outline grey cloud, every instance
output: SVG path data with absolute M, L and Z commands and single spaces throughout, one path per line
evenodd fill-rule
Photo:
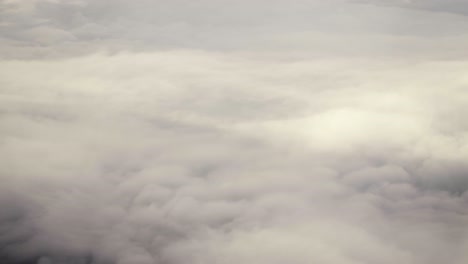
M 359 5 L 350 1 L 253 1 L 162 1 L 51 1 L 39 0 L 30 2 L 3 1 L 1 31 L 4 38 L 0 43 L 2 58 L 51 58 L 77 56 L 107 50 L 112 52 L 125 50 L 138 51 L 148 51 L 174 49 L 195 49 L 228 52 L 262 52 L 288 53 L 295 49 L 303 56 L 369 56 L 454 57 L 467 56 L 462 44 L 466 40 L 467 22 L 463 18 L 399 9 L 392 9 L 369 5 Z M 431 42 L 427 41 L 426 37 L 432 37 Z
M 426 10 L 430 11 L 452 13 L 462 15 L 468 15 L 468 3 L 464 0 L 369 0 L 361 0 L 363 1 L 358 0 L 357 2 L 362 2 L 393 6 L 397 6 L 406 8 L 410 8 Z

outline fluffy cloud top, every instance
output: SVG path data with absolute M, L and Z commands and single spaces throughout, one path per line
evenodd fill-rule
M 336 0 L 325 3 L 317 1 L 193 1 L 9 1 L 1 1 L 2 23 L 0 87 L 0 263 L 47 264 L 127 264 L 236 263 L 413 264 L 466 263 L 468 259 L 468 123 L 463 117 L 468 105 L 465 52 L 455 40 L 464 40 L 468 23 L 462 15 L 427 8 L 421 9 L 373 5 Z

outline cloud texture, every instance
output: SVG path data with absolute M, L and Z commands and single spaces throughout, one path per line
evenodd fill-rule
M 200 1 L 9 1 L 1 1 L 2 23 L 0 89 L 0 263 L 77 264 L 180 264 L 184 263 L 329 264 L 412 264 L 467 263 L 468 257 L 468 124 L 463 115 L 468 109 L 466 54 L 458 40 L 466 39 L 468 20 L 459 12 L 451 13 L 428 4 L 426 9 L 378 1 L 363 3 L 333 0 L 325 4 L 318 1 Z

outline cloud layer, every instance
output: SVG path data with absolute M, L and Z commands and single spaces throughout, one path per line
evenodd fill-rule
M 104 50 L 117 51 L 147 51 L 179 49 L 191 49 L 226 52 L 243 52 L 284 54 L 301 58 L 311 57 L 376 56 L 394 56 L 444 58 L 466 58 L 467 53 L 464 44 L 467 40 L 468 24 L 467 17 L 458 14 L 466 9 L 461 1 L 391 1 L 299 0 L 291 1 L 275 0 L 235 1 L 215 0 L 189 1 L 185 0 L 167 1 L 78 0 L 68 1 L 46 0 L 2 0 L 0 9 L 1 21 L 0 55 L 4 58 L 26 59 L 31 58 L 56 58 L 90 54 Z
M 317 1 L 267 2 L 179 1 L 1 1 L 2 23 L 0 90 L 0 263 L 76 264 L 122 264 L 241 263 L 410 264 L 467 263 L 468 251 L 468 123 L 462 116 L 468 109 L 466 62 L 463 49 L 451 40 L 466 38 L 463 32 L 468 23 L 463 16 L 426 9 L 418 10 L 377 5 L 337 1 L 322 3 Z M 452 31 L 443 30 L 456 21 Z

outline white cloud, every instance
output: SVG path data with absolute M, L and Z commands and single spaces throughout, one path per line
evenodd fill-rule
M 332 264 L 373 263 L 431 264 L 467 262 L 466 247 L 468 124 L 463 117 L 468 101 L 464 39 L 467 22 L 463 16 L 429 8 L 408 8 L 358 4 L 347 1 L 237 1 L 37 1 L 1 1 L 0 111 L 0 259 L 1 263 L 123 263 L 217 263 L 327 263 Z
M 403 63 L 397 61 L 385 63 L 351 59 L 294 62 L 269 61 L 210 52 L 174 51 L 168 52 L 110 55 L 100 54 L 80 58 L 50 61 L 3 61 L 2 84 L 2 178 L 6 218 L 2 220 L 4 251 L 16 257 L 44 256 L 41 261 L 115 261 L 119 263 L 180 263 L 191 261 L 196 263 L 279 262 L 307 263 L 318 261 L 325 263 L 434 263 L 463 260 L 465 256 L 458 254 L 466 238 L 461 232 L 466 209 L 461 195 L 466 189 L 466 130 L 442 118 L 444 112 L 463 112 L 465 93 L 457 88 L 467 82 L 461 70 L 467 66 L 460 62 Z M 451 98 L 458 98 L 459 103 L 450 103 Z M 10 199 L 18 199 L 15 206 Z

